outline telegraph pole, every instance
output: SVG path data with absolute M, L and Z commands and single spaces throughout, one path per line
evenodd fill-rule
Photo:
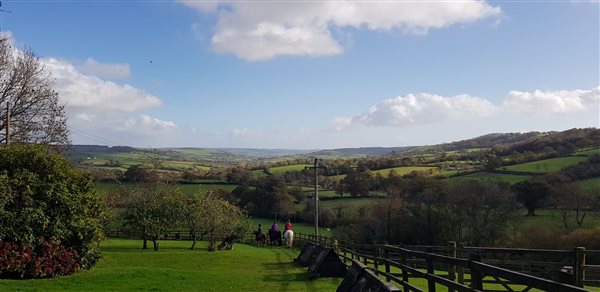
M 6 127 L 6 143 L 7 145 L 10 144 L 10 123 L 11 119 L 10 114 L 10 104 L 7 100 L 6 109 L 6 123 L 5 121 Z
M 314 217 L 315 215 L 315 235 L 319 235 L 318 227 L 319 215 L 319 208 L 318 187 L 318 169 L 324 169 L 327 167 L 319 166 L 318 167 L 318 162 L 322 160 L 314 157 L 314 165 L 311 167 L 305 167 L 305 169 L 314 169 L 314 194 L 313 198 L 315 207 Z

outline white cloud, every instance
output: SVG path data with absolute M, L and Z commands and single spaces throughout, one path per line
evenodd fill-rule
M 245 128 L 237 129 L 238 128 L 231 130 L 231 135 L 234 137 L 248 137 L 254 135 L 255 133 L 253 130 Z
M 97 76 L 95 77 L 110 79 L 127 79 L 131 76 L 129 64 L 117 64 L 101 63 L 97 61 L 92 58 L 88 58 L 83 64 L 76 66 L 77 71 L 83 74 Z
M 269 59 L 279 55 L 302 55 L 315 56 L 339 54 L 344 50 L 331 34 L 331 28 L 350 28 L 380 31 L 398 30 L 407 34 L 425 35 L 430 29 L 438 29 L 461 23 L 469 23 L 485 18 L 500 15 L 500 7 L 490 5 L 484 1 L 468 1 L 378 2 L 328 1 L 266 2 L 253 2 L 217 1 L 213 2 L 195 1 L 179 1 L 203 13 L 216 13 L 218 17 L 214 35 L 212 37 L 212 47 L 216 52 L 233 54 L 241 58 L 252 61 Z
M 332 125 L 333 129 L 339 131 L 355 125 L 360 125 L 370 127 L 402 127 L 417 124 L 422 124 L 437 123 L 452 120 L 462 120 L 493 115 L 497 111 L 497 107 L 485 99 L 464 94 L 451 97 L 447 97 L 425 93 L 419 93 L 387 99 L 373 106 L 365 113 L 350 118 L 344 117 L 339 117 L 335 119 Z
M 90 122 L 93 121 L 96 117 L 97 116 L 93 114 L 81 113 L 76 115 L 75 116 L 75 117 L 81 120 L 86 122 Z
M 132 112 L 154 108 L 158 107 L 162 105 L 162 101 L 157 97 L 147 93 L 143 90 L 134 87 L 128 84 L 121 85 L 111 81 L 104 80 L 95 76 L 86 75 L 78 71 L 73 64 L 65 61 L 53 58 L 42 59 L 48 69 L 49 69 L 56 81 L 56 88 L 63 102 L 65 102 L 68 110 L 78 112 L 100 112 L 104 111 L 117 112 Z
M 177 129 L 177 125 L 172 121 L 167 121 L 152 117 L 148 115 L 140 115 L 139 117 L 122 120 L 116 122 L 117 130 L 124 131 L 150 132 L 157 132 L 170 130 Z
M 572 90 L 546 91 L 536 90 L 533 92 L 511 91 L 508 95 L 504 102 L 505 109 L 512 112 L 525 113 L 537 113 L 544 114 L 567 113 L 584 111 L 593 108 L 598 109 L 600 101 L 600 86 L 587 90 Z

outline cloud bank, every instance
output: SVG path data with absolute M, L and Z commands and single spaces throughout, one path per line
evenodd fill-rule
M 486 18 L 498 16 L 502 10 L 497 6 L 493 6 L 484 1 L 467 0 L 465 1 L 381 2 L 362 2 L 340 1 L 255 2 L 223 1 L 208 2 L 198 1 L 180 1 L 183 5 L 195 9 L 204 14 L 212 14 L 217 16 L 217 21 L 211 41 L 212 48 L 219 53 L 232 54 L 245 60 L 258 61 L 284 55 L 293 56 L 315 56 L 334 55 L 343 52 L 343 48 L 333 37 L 332 30 L 350 28 L 354 29 L 376 31 L 387 31 L 396 30 L 406 34 L 417 35 L 427 34 L 429 30 L 444 28 L 452 25 L 470 23 Z
M 410 94 L 384 100 L 373 106 L 366 112 L 352 117 L 336 117 L 331 124 L 331 128 L 337 131 L 345 130 L 357 127 L 406 127 L 412 125 L 443 123 L 451 121 L 468 120 L 484 117 L 490 117 L 499 113 L 520 115 L 524 116 L 531 115 L 550 115 L 574 113 L 594 110 L 598 112 L 600 104 L 600 86 L 587 90 L 570 90 L 548 91 L 536 90 L 532 92 L 510 91 L 501 105 L 495 105 L 485 99 L 464 94 L 448 97 L 426 93 Z

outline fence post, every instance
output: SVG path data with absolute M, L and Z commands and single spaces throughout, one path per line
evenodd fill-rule
M 582 287 L 583 287 L 583 282 L 585 279 L 585 263 L 586 259 L 585 254 L 585 247 L 576 247 L 574 250 L 575 254 L 575 258 L 574 273 L 573 272 L 575 286 Z
M 455 265 L 451 264 L 449 265 L 448 266 L 448 274 L 449 280 L 454 281 L 456 280 L 456 269 Z M 449 256 L 455 258 L 457 257 L 457 244 L 454 240 L 449 242 L 450 249 Z M 454 288 L 453 287 L 449 287 L 449 292 L 454 292 Z
M 128 231 L 128 239 L 131 239 L 131 228 L 129 228 Z
M 464 278 L 464 268 L 461 264 L 457 267 L 458 281 L 460 284 L 464 284 L 465 283 Z M 463 243 L 459 243 L 456 251 L 457 253 L 457 258 L 458 256 L 458 251 L 461 250 L 461 252 L 464 248 L 464 244 Z
M 388 247 L 387 249 L 388 242 L 386 240 L 384 243 L 383 252 L 383 256 L 385 260 L 384 262 L 385 268 L 386 277 L 386 281 L 390 282 L 391 280 L 391 279 L 389 276 L 390 272 L 389 257 Z
M 425 252 L 429 253 L 426 258 L 426 263 L 427 273 L 433 275 L 435 275 L 434 264 L 433 259 L 430 255 L 433 251 L 431 247 L 427 247 Z M 427 279 L 428 283 L 428 291 L 431 292 L 435 292 L 436 290 L 436 284 L 434 280 L 430 278 Z
M 469 265 L 471 277 L 471 287 L 474 289 L 479 290 L 483 290 L 483 279 L 482 274 L 475 266 L 472 262 L 480 262 L 481 260 L 481 255 L 479 254 L 472 253 L 470 254 L 469 255 L 470 263 Z
M 407 284 L 409 284 L 409 279 L 408 272 L 404 266 L 408 266 L 407 265 L 406 253 L 403 251 L 401 251 L 401 261 L 403 266 L 402 269 L 403 285 L 404 291 L 410 291 L 411 287 Z
M 364 265 L 368 267 L 368 263 L 367 254 L 366 248 L 364 246 L 361 248 L 361 252 L 363 255 L 363 261 Z
M 375 242 L 372 243 L 373 253 L 373 257 L 374 255 L 373 261 L 374 269 L 378 271 L 378 263 L 377 259 L 380 257 L 380 253 L 379 246 L 378 248 L 375 244 Z

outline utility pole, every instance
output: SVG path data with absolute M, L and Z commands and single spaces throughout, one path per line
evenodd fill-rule
M 10 123 L 11 119 L 10 114 L 10 104 L 7 100 L 6 109 L 6 130 L 6 143 L 7 145 L 10 144 Z
M 315 235 L 318 236 L 319 234 L 318 228 L 319 216 L 319 208 L 318 187 L 318 169 L 324 169 L 327 167 L 319 166 L 318 167 L 318 162 L 323 160 L 322 159 L 314 158 L 314 166 L 310 167 L 305 167 L 305 169 L 314 169 L 314 194 L 313 198 L 315 207 L 314 217 L 315 215 Z

